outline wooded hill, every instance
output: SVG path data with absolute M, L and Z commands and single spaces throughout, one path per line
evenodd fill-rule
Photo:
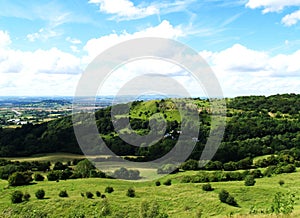
M 214 159 L 222 162 L 237 161 L 248 157 L 252 158 L 258 156 L 270 154 L 285 150 L 292 152 L 300 157 L 300 95 L 292 94 L 285 94 L 281 95 L 275 95 L 267 97 L 263 96 L 255 96 L 239 97 L 227 99 L 227 121 L 226 128 L 223 140 Z M 168 152 L 176 144 L 176 140 L 179 134 L 181 125 L 179 113 L 171 99 L 163 99 L 165 100 L 137 101 L 132 103 L 130 113 L 130 123 L 132 128 L 138 133 L 142 135 L 149 133 L 149 118 L 156 113 L 160 113 L 167 121 L 167 125 L 166 136 L 157 143 L 149 148 L 132 146 L 122 141 L 114 130 L 111 120 L 111 106 L 96 112 L 97 126 L 102 137 L 106 143 L 116 154 L 124 156 L 141 156 L 136 160 L 150 160 L 158 158 Z M 81 150 L 78 145 L 73 130 L 72 117 L 68 116 L 63 118 L 37 125 L 28 124 L 16 129 L 0 129 L 0 157 L 19 156 L 27 156 L 40 153 L 67 152 L 80 154 Z M 190 157 L 193 159 L 199 159 L 206 142 L 210 129 L 211 116 L 208 100 L 196 98 L 197 99 L 186 99 L 186 103 L 179 106 L 188 111 L 191 102 L 197 106 L 199 116 L 200 130 L 197 143 Z M 124 117 L 119 117 L 119 119 L 124 119 Z

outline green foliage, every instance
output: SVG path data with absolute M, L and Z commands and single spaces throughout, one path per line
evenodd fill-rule
M 113 187 L 109 186 L 108 185 L 105 189 L 105 193 L 112 193 L 114 191 Z
M 273 202 L 272 200 L 271 212 L 272 212 L 278 215 L 279 214 L 290 214 L 293 212 L 295 203 L 295 194 L 291 193 L 287 193 L 285 194 L 281 192 L 277 192 L 274 197 Z
M 135 189 L 131 188 L 128 188 L 126 195 L 127 196 L 132 198 L 135 197 Z
M 60 178 L 59 177 L 60 172 L 58 171 L 49 171 L 47 175 L 48 182 L 49 181 L 56 181 Z
M 39 173 L 35 173 L 34 176 L 34 180 L 37 181 L 44 181 L 44 176 Z
M 92 193 L 89 191 L 87 191 L 85 195 L 86 195 L 87 198 L 93 198 L 93 193 Z
M 213 191 L 214 190 L 211 185 L 212 184 L 207 183 L 207 184 L 202 185 L 202 190 L 205 191 Z
M 167 186 L 170 186 L 172 183 L 171 179 L 167 179 L 163 184 Z
M 187 161 L 182 164 L 181 164 L 180 168 L 184 170 L 198 170 L 199 168 L 199 162 L 195 160 L 190 159 L 190 160 Z
M 232 206 L 238 206 L 237 202 L 235 201 L 234 197 L 231 196 L 228 191 L 227 191 L 223 189 L 219 194 L 219 200 L 223 203 L 225 203 Z
M 60 190 L 59 197 L 68 197 L 68 194 L 66 190 L 62 190 L 61 192 Z
M 247 175 L 245 178 L 244 184 L 246 185 L 244 186 L 254 186 L 256 182 L 253 175 Z
M 45 195 L 45 191 L 42 189 L 40 189 L 36 191 L 35 195 L 37 199 L 43 199 Z
M 32 173 L 30 172 L 17 172 L 13 173 L 8 179 L 8 182 L 10 186 L 18 186 L 25 185 L 29 184 L 32 180 Z
M 76 165 L 75 172 L 81 175 L 82 178 L 88 178 L 90 175 L 90 171 L 95 169 L 95 166 L 87 159 L 85 159 L 81 161 Z
M 164 174 L 175 173 L 179 171 L 177 166 L 173 164 L 168 164 L 164 165 L 158 168 L 157 171 L 158 174 Z
M 114 177 L 118 178 L 119 179 L 134 180 L 138 180 L 140 177 L 140 172 L 137 170 L 129 170 L 123 167 L 121 167 L 121 168 L 114 171 L 113 176 Z
M 156 181 L 155 184 L 156 186 L 160 186 L 161 185 L 160 181 Z
M 20 203 L 22 202 L 23 194 L 21 191 L 17 190 L 13 192 L 11 196 L 11 202 L 14 203 Z

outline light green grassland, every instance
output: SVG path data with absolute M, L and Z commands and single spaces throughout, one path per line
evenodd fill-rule
M 263 209 L 270 208 L 274 194 L 279 191 L 284 192 L 294 192 L 298 198 L 300 195 L 300 172 L 279 175 L 268 178 L 257 179 L 254 187 L 246 187 L 243 182 L 225 182 L 211 183 L 215 190 L 212 192 L 204 192 L 202 189 L 202 184 L 184 183 L 180 183 L 180 177 L 187 175 L 192 175 L 198 173 L 194 171 L 189 171 L 163 177 L 159 179 L 162 183 L 169 178 L 173 180 L 171 186 L 155 186 L 154 181 L 140 182 L 134 182 L 110 179 L 103 179 L 97 178 L 70 180 L 55 182 L 43 181 L 33 185 L 18 187 L 7 187 L 7 181 L 0 180 L 0 217 L 41 217 L 46 214 L 49 217 L 79 217 L 80 214 L 85 214 L 85 217 L 99 217 L 102 209 L 103 199 L 94 196 L 96 191 L 104 192 L 106 186 L 112 186 L 115 191 L 110 194 L 105 193 L 112 212 L 110 217 L 139 217 L 139 211 L 141 202 L 145 200 L 150 201 L 156 201 L 160 206 L 161 212 L 165 212 L 171 217 L 185 218 L 196 217 L 196 214 L 202 213 L 202 217 L 228 217 L 231 213 L 236 217 L 263 217 L 258 215 L 254 216 L 248 216 L 251 207 L 254 206 L 258 209 Z M 227 190 L 237 201 L 240 207 L 234 207 L 221 203 L 218 198 L 218 194 L 221 189 Z M 30 201 L 17 204 L 11 204 L 10 197 L 11 193 L 16 190 L 30 193 L 31 197 Z M 43 188 L 46 193 L 46 199 L 42 200 L 37 200 L 34 194 L 37 190 Z M 130 198 L 126 196 L 126 192 L 129 187 L 134 187 L 136 194 L 136 198 Z M 298 200 L 292 217 L 300 217 L 300 201 Z M 82 198 L 81 194 L 87 191 L 91 191 L 94 195 L 93 199 Z M 58 193 L 62 190 L 67 190 L 69 197 L 65 198 L 58 197 Z M 278 183 L 279 180 L 284 180 L 285 184 L 281 187 Z

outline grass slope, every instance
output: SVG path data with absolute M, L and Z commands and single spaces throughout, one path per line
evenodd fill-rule
M 172 179 L 172 186 L 166 186 L 162 185 L 156 188 L 154 181 L 148 182 L 133 182 L 118 180 L 101 179 L 97 178 L 93 179 L 82 179 L 53 182 L 46 181 L 27 186 L 7 188 L 7 181 L 0 181 L 0 217 L 79 217 L 84 214 L 87 217 L 100 217 L 101 212 L 104 200 L 95 196 L 96 191 L 104 192 L 106 186 L 111 186 L 116 190 L 110 194 L 105 193 L 111 209 L 112 213 L 109 217 L 139 217 L 140 204 L 143 200 L 152 201 L 156 201 L 160 206 L 161 211 L 168 213 L 169 217 L 187 218 L 196 217 L 202 214 L 202 217 L 226 217 L 232 214 L 236 217 L 252 217 L 248 215 L 251 207 L 265 209 L 270 207 L 274 194 L 279 191 L 286 192 L 290 191 L 296 193 L 296 197 L 300 195 L 300 172 L 278 175 L 273 177 L 258 179 L 254 187 L 246 187 L 243 182 L 227 182 L 211 183 L 215 190 L 212 192 L 206 192 L 202 191 L 202 184 L 187 184 L 178 182 L 181 176 L 195 174 L 198 172 L 189 171 L 173 175 L 169 175 L 159 180 L 163 182 L 169 178 Z M 10 201 L 10 194 L 16 190 L 20 190 L 31 194 L 31 198 L 29 202 L 25 202 L 18 204 L 12 204 Z M 226 189 L 237 201 L 240 207 L 234 207 L 221 203 L 218 198 L 218 194 L 221 189 Z M 46 199 L 42 200 L 37 200 L 33 194 L 40 188 L 44 189 L 46 193 Z M 136 198 L 130 198 L 126 196 L 126 192 L 129 187 L 134 187 L 136 191 Z M 89 199 L 81 197 L 81 192 L 91 191 L 94 195 L 93 199 Z M 60 190 L 67 190 L 69 197 L 64 199 L 57 196 Z M 300 205 L 297 201 L 294 213 L 292 217 L 300 217 Z M 286 183 L 282 186 L 279 186 L 278 181 L 283 179 Z

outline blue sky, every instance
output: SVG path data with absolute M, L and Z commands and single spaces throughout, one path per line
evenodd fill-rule
M 250 95 L 267 95 L 281 93 L 300 93 L 300 0 L 289 1 L 285 0 L 204 0 L 200 1 L 190 0 L 174 0 L 156 1 L 102 0 L 32 1 L 0 0 L 0 95 L 74 95 L 77 83 L 86 67 L 99 53 L 117 43 L 133 38 L 151 36 L 174 39 L 191 47 L 202 55 L 209 64 L 219 80 L 225 96 Z M 137 71 L 138 67 L 131 66 L 115 73 L 115 77 L 110 78 L 111 82 L 105 90 L 104 94 L 111 94 L 126 81 L 132 71 Z M 177 75 L 177 79 L 182 82 L 183 86 L 197 86 L 185 75 Z M 156 70 L 167 69 L 170 66 L 158 64 Z M 190 89 L 193 95 L 200 95 L 197 90 Z

